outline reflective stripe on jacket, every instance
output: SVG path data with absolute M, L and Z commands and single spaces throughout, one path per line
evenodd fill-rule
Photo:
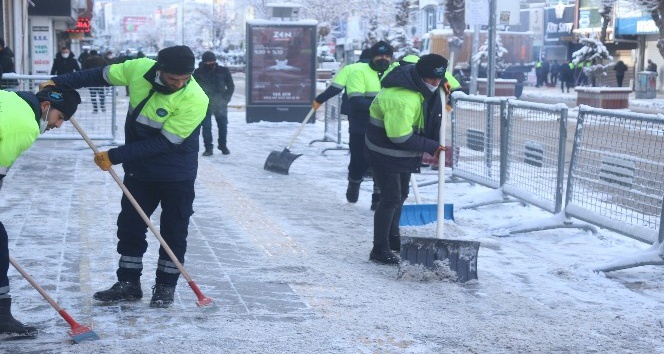
M 20 155 L 29 148 L 36 140 L 39 135 L 39 127 L 36 120 L 36 114 L 32 106 L 15 92 L 0 90 L 0 174 L 6 175 L 9 169 Z
M 358 63 L 356 68 L 351 72 L 346 85 L 346 92 L 349 98 L 350 105 L 349 120 L 349 133 L 354 134 L 365 134 L 369 118 L 369 107 L 374 98 L 381 89 L 381 82 L 378 73 L 367 63 Z

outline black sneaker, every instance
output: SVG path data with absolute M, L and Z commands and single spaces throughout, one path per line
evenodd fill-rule
M 370 254 L 369 259 L 378 263 L 385 264 L 394 265 L 398 265 L 401 259 L 390 250 L 382 248 L 377 249 L 373 248 Z
M 140 282 L 122 281 L 117 281 L 111 288 L 107 290 L 97 292 L 92 296 L 96 300 L 105 302 L 124 301 L 136 301 L 141 299 L 143 295 Z
M 221 151 L 223 155 L 227 155 L 230 154 L 230 150 L 224 145 L 221 145 L 218 147 Z
M 353 182 L 349 181 L 346 193 L 346 197 L 348 202 L 351 203 L 355 203 L 357 202 L 359 197 L 360 183 Z
M 211 148 L 206 148 L 204 152 L 203 151 L 202 156 L 209 156 L 213 155 L 213 149 Z
M 150 307 L 161 308 L 167 308 L 171 306 L 173 302 L 174 296 L 175 286 L 171 286 L 157 283 L 152 288 L 153 294 L 150 303 Z
M 372 195 L 372 199 L 371 203 L 370 210 L 375 211 L 377 208 L 379 204 L 380 198 L 380 193 L 373 193 Z

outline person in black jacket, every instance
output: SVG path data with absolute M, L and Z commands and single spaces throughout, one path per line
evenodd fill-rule
M 216 61 L 216 55 L 212 52 L 208 51 L 202 54 L 202 59 L 198 68 L 194 71 L 193 75 L 210 100 L 207 112 L 202 124 L 202 133 L 205 150 L 202 155 L 210 157 L 213 153 L 211 115 L 214 114 L 218 129 L 218 149 L 225 155 L 231 154 L 227 144 L 228 106 L 234 91 L 234 83 L 229 70 L 225 67 L 218 65 Z
M 91 87 L 89 88 L 91 100 L 93 107 L 93 113 L 98 113 L 98 102 L 102 112 L 105 112 L 105 98 L 104 87 Z M 102 58 L 96 50 L 91 50 L 88 55 L 82 66 L 83 70 L 93 68 L 106 66 L 107 64 L 106 60 Z
M 13 79 L 9 80 L 2 80 L 2 73 L 15 73 L 14 55 L 13 51 L 9 48 L 5 46 L 4 39 L 0 38 L 0 88 L 11 91 L 15 91 L 19 84 L 17 80 Z
M 74 54 L 66 47 L 62 47 L 60 52 L 56 55 L 51 71 L 51 75 L 59 75 L 80 71 L 80 67 L 78 62 L 75 58 Z
M 621 59 L 620 61 L 618 61 L 614 67 L 616 74 L 617 87 L 622 87 L 623 82 L 625 74 L 625 72 L 629 69 Z

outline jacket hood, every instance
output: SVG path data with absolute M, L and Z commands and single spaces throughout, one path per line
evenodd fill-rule
M 40 104 L 39 100 L 36 95 L 31 92 L 23 91 L 17 91 L 16 93 L 17 95 L 28 103 L 32 109 L 35 115 L 35 120 L 39 125 L 39 121 L 41 118 L 41 113 Z
M 388 74 L 381 82 L 381 83 L 384 88 L 395 87 L 399 87 L 418 92 L 427 100 L 432 96 L 432 92 L 427 87 L 420 77 L 416 70 L 415 65 L 399 65 L 392 70 Z

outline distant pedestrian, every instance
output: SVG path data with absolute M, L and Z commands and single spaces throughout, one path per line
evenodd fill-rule
M 560 80 L 560 84 L 561 92 L 565 93 L 565 86 L 569 94 L 570 85 L 572 86 L 574 79 L 573 63 L 569 62 L 566 62 L 561 65 L 559 69 L 558 76 Z
M 616 75 L 617 87 L 622 87 L 625 74 L 625 72 L 629 69 L 621 59 L 620 61 L 618 61 L 614 67 L 615 73 Z
M 6 79 L 2 79 L 2 73 L 15 73 L 14 54 L 10 48 L 5 46 L 5 42 L 4 39 L 0 38 L 0 88 L 6 90 L 15 91 L 20 83 L 15 79 L 8 80 Z
M 74 54 L 70 51 L 68 47 L 62 47 L 55 57 L 53 65 L 51 71 L 51 75 L 61 75 L 81 70 L 78 62 L 75 58 Z
M 558 73 L 560 69 L 560 64 L 556 61 L 558 60 L 553 60 L 553 61 L 550 66 L 550 73 L 552 86 L 554 87 L 557 85 Z
M 49 86 L 35 94 L 31 92 L 13 92 L 0 90 L 0 106 L 2 110 L 0 117 L 0 190 L 4 178 L 15 161 L 21 154 L 33 145 L 39 135 L 51 129 L 58 128 L 75 113 L 81 101 L 78 93 L 70 88 L 59 86 Z M 9 263 L 9 250 L 8 235 L 4 226 L 0 221 L 0 335 L 12 337 L 36 337 L 38 330 L 34 327 L 25 325 L 14 318 L 11 312 L 11 300 L 8 273 Z M 46 217 L 47 213 L 36 216 L 42 218 Z M 31 246 L 26 244 L 27 249 Z
M 202 155 L 209 156 L 213 154 L 211 114 L 215 116 L 218 130 L 218 149 L 225 155 L 231 154 L 227 144 L 228 106 L 233 94 L 235 86 L 229 69 L 223 66 L 218 65 L 216 56 L 212 51 L 208 51 L 203 54 L 198 68 L 194 71 L 193 76 L 209 98 L 209 102 L 206 114 L 202 124 L 202 132 L 205 150 Z
M 648 63 L 646 70 L 647 71 L 648 71 L 652 72 L 657 73 L 657 64 L 656 64 L 651 60 L 649 58 Z
M 105 98 L 104 87 L 91 87 L 89 88 L 91 100 L 93 107 L 93 113 L 98 113 L 98 109 L 100 108 L 102 112 L 105 112 Z M 99 67 L 103 67 L 107 65 L 106 59 L 102 58 L 96 50 L 92 50 L 83 64 L 82 67 L 83 70 L 88 69 Z
M 86 59 L 89 57 L 90 53 L 89 49 L 87 48 L 83 48 L 83 51 L 79 56 L 78 60 L 81 65 L 82 66 Z

